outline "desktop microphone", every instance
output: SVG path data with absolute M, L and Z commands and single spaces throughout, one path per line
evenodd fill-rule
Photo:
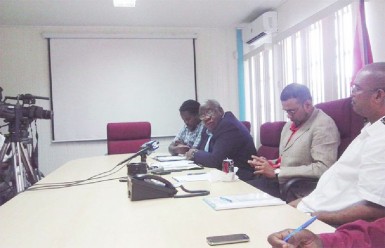
M 118 165 L 120 165 L 127 162 L 140 155 L 148 155 L 152 152 L 159 148 L 159 142 L 154 140 L 147 142 L 140 146 L 141 150 L 140 150 L 130 157 L 125 160 L 121 161 Z
M 147 152 L 147 154 L 149 154 L 153 151 L 154 151 L 159 148 L 159 142 L 154 140 L 150 141 L 149 141 L 145 143 L 141 146 L 141 148 L 146 150 Z

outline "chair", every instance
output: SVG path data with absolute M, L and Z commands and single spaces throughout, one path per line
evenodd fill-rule
M 354 112 L 351 105 L 351 97 L 322 103 L 315 105 L 317 108 L 321 109 L 332 118 L 335 122 L 340 134 L 341 142 L 338 148 L 338 158 L 339 158 L 353 139 L 357 136 L 364 125 L 364 118 Z M 280 122 L 273 122 L 277 126 L 274 128 L 272 123 L 266 123 L 261 126 L 261 146 L 257 151 L 257 156 L 263 156 L 269 159 L 277 158 L 279 154 L 279 138 L 277 143 L 277 137 L 266 137 L 264 133 L 277 133 L 279 129 L 279 137 L 282 130 L 283 126 Z M 282 186 L 281 191 L 282 198 L 289 202 L 294 199 L 290 199 L 290 190 L 304 184 L 309 188 L 309 194 L 316 186 L 319 178 L 312 178 L 296 177 L 291 179 Z M 265 124 L 269 126 L 267 131 L 264 126 Z M 267 144 L 269 145 L 267 150 L 266 145 Z M 272 158 L 268 158 L 268 156 L 273 156 Z
M 150 141 L 151 137 L 151 124 L 148 122 L 125 122 L 121 123 L 107 123 L 107 141 L 108 155 L 113 154 L 134 153 L 140 151 L 140 146 L 146 142 Z
M 338 148 L 338 158 L 339 158 L 355 137 L 359 134 L 365 123 L 365 119 L 361 116 L 354 112 L 351 103 L 351 97 L 327 102 L 316 104 L 315 106 L 320 109 L 321 109 L 332 118 L 335 122 L 337 126 L 340 136 L 341 142 Z
M 258 149 L 257 152 L 257 156 L 262 156 L 268 159 L 274 159 L 278 158 L 279 154 L 279 146 L 281 134 L 282 129 L 286 122 L 282 121 L 277 121 L 279 122 L 267 122 L 261 125 L 260 130 L 260 139 L 261 145 Z
M 241 123 L 248 129 L 249 133 L 251 129 L 251 123 L 248 121 L 241 121 Z

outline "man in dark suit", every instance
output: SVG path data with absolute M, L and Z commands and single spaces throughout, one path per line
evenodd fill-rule
M 248 165 L 247 161 L 256 151 L 253 140 L 249 132 L 243 124 L 230 112 L 225 112 L 218 102 L 214 100 L 208 100 L 201 106 L 199 111 L 200 119 L 204 122 L 205 128 L 202 132 L 201 142 L 197 149 L 191 149 L 186 153 L 186 157 L 192 160 L 196 163 L 208 167 L 222 169 L 222 161 L 227 158 L 234 160 L 235 166 L 239 168 L 237 174 L 241 180 L 250 180 L 253 176 L 253 169 Z

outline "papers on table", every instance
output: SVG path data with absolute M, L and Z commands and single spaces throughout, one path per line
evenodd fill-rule
M 187 160 L 183 160 L 179 161 L 175 161 L 163 162 L 158 162 L 151 164 L 151 168 L 156 170 L 163 171 L 178 171 L 196 169 L 202 169 L 202 167 L 198 165 L 193 163 L 193 161 Z
M 265 206 L 282 205 L 286 203 L 278 198 L 276 198 L 266 193 L 262 192 L 257 192 L 259 193 L 254 193 L 238 195 L 233 195 L 214 197 L 209 197 L 202 199 L 215 210 L 233 209 L 240 208 L 257 207 L 261 206 Z
M 154 159 L 160 162 L 179 161 L 187 160 L 185 156 L 157 156 L 155 157 L 154 158 Z
M 178 182 L 185 182 L 202 181 L 208 181 L 210 176 L 208 173 L 190 173 L 190 174 L 179 176 L 173 176 L 172 178 Z

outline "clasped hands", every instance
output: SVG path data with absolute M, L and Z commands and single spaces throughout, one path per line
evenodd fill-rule
M 252 160 L 248 160 L 249 165 L 255 170 L 254 173 L 256 175 L 262 175 L 268 178 L 275 178 L 274 168 L 272 167 L 267 159 L 263 157 L 260 157 L 253 155 L 251 156 Z
M 184 154 L 190 150 L 190 147 L 182 142 L 183 141 L 178 140 L 174 142 L 174 152 L 177 154 Z

